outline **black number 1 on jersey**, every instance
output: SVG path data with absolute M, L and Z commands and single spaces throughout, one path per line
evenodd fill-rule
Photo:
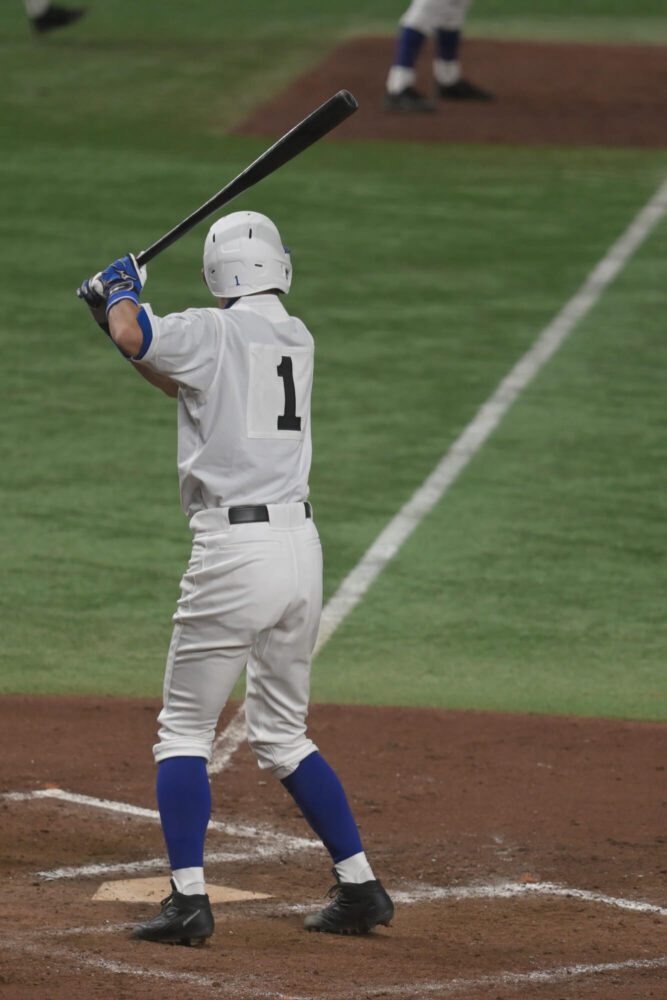
M 296 415 L 296 397 L 293 370 L 292 358 L 289 356 L 283 356 L 280 363 L 277 367 L 278 376 L 283 379 L 285 396 L 285 402 L 284 415 L 278 416 L 277 425 L 278 430 L 301 431 L 301 418 Z

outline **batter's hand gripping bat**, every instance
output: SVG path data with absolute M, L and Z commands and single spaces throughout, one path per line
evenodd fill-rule
M 146 264 L 192 229 L 196 225 L 305 150 L 345 120 L 357 110 L 358 104 L 354 96 L 347 90 L 341 90 L 309 115 L 281 138 L 216 194 L 145 250 L 136 255 L 139 267 Z

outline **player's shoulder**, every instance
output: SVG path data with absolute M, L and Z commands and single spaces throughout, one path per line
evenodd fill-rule
M 206 322 L 217 320 L 223 311 L 218 306 L 212 307 L 189 307 L 181 311 L 174 312 L 169 314 L 169 317 L 180 318 L 186 321 L 195 322 L 197 321 Z
M 240 335 L 245 336 L 255 334 L 261 338 L 265 337 L 269 339 L 276 335 L 280 337 L 291 337 L 312 345 L 313 339 L 305 323 L 299 318 L 290 313 L 279 296 L 270 293 L 239 298 L 225 313 L 237 328 Z
M 174 329 L 194 332 L 198 330 L 217 330 L 222 331 L 224 327 L 223 312 L 219 307 L 191 307 L 184 310 L 169 313 L 161 318 L 161 325 Z

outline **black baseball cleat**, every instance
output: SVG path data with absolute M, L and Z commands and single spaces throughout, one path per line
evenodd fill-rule
M 185 945 L 189 946 L 193 943 L 201 943 L 214 932 L 214 919 L 211 911 L 208 894 L 186 895 L 178 892 L 172 879 L 172 893 L 161 902 L 161 912 L 151 920 L 136 925 L 133 930 L 133 937 L 149 941 Z
M 330 889 L 328 895 L 335 897 L 331 903 L 318 913 L 310 915 L 304 921 L 305 928 L 311 931 L 350 935 L 361 935 L 367 933 L 379 924 L 388 926 L 394 914 L 394 905 L 379 880 L 372 880 L 360 884 L 342 883 L 336 874 L 337 884 Z
M 423 112 L 434 112 L 436 109 L 435 104 L 425 97 L 414 88 L 410 86 L 395 94 L 386 91 L 384 98 L 384 106 L 386 110 L 394 112 L 418 113 Z
M 50 5 L 43 15 L 31 19 L 33 27 L 38 33 L 44 32 L 67 26 L 76 22 L 86 13 L 86 9 L 73 9 L 65 8 L 55 5 Z
M 443 99 L 489 101 L 494 99 L 492 93 L 487 91 L 463 78 L 450 85 L 439 84 L 435 87 L 437 96 Z

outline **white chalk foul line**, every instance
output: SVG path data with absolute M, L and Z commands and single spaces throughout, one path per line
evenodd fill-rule
M 321 649 L 346 617 L 360 602 L 367 590 L 423 519 L 435 506 L 496 428 L 519 396 L 560 347 L 575 327 L 598 301 L 603 292 L 614 279 L 667 211 L 667 180 L 638 214 L 625 232 L 613 245 L 591 273 L 579 290 L 542 332 L 529 350 L 517 363 L 453 444 L 431 474 L 381 533 L 359 562 L 343 581 L 324 609 L 314 655 Z
M 230 721 L 214 742 L 210 761 L 208 765 L 208 775 L 214 775 L 224 770 L 238 748 L 247 736 L 245 712 L 245 706 L 243 702 Z
M 541 333 L 528 351 L 517 363 L 463 431 L 430 475 L 385 528 L 325 605 L 313 656 L 317 655 L 351 611 L 360 603 L 368 589 L 424 518 L 436 505 L 500 423 L 518 397 L 556 352 L 576 326 L 592 308 L 667 211 L 667 181 L 661 186 L 590 274 L 582 286 Z M 246 736 L 243 704 L 230 723 L 215 741 L 209 772 L 213 774 L 223 770 Z

